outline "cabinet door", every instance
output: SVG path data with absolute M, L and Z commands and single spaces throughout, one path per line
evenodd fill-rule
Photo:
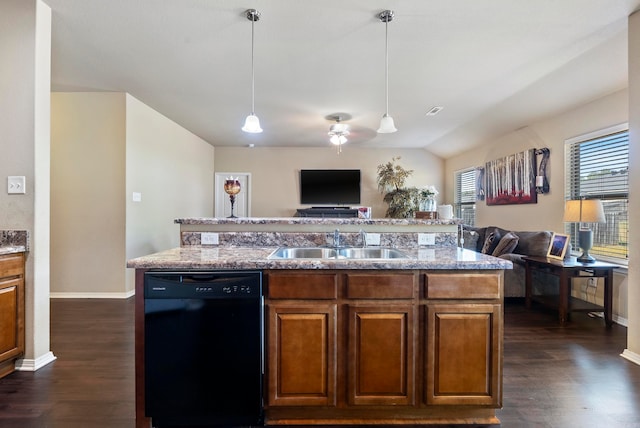
M 13 360 L 21 355 L 24 351 L 24 318 L 23 309 L 24 305 L 23 290 L 23 278 L 10 279 L 0 280 L 0 377 L 12 372 L 14 368 Z
M 332 302 L 321 302 L 315 301 L 308 304 L 292 304 L 270 303 L 268 309 L 268 375 L 268 406 L 334 406 L 336 402 L 336 304 Z
M 415 373 L 415 310 L 412 304 L 367 305 L 363 304 L 349 305 L 348 362 L 348 404 L 353 405 L 413 405 L 415 401 L 414 377 Z
M 425 393 L 427 404 L 476 405 L 501 406 L 502 390 L 501 360 L 502 356 L 502 313 L 500 304 L 435 304 L 427 306 L 427 317 L 426 384 Z

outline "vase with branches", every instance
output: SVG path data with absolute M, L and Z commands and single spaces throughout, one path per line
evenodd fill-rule
M 405 181 L 412 175 L 414 171 L 403 168 L 398 162 L 401 157 L 394 157 L 391 161 L 377 166 L 377 182 L 379 191 L 384 194 L 383 201 L 389 205 L 385 216 L 392 218 L 412 218 L 420 203 L 421 193 L 419 189 L 415 187 L 405 188 Z

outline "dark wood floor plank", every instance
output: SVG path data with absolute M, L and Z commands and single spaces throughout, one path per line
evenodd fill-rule
M 640 428 L 640 367 L 619 356 L 626 346 L 626 329 L 618 324 L 606 330 L 603 319 L 581 314 L 572 314 L 572 321 L 565 326 L 558 326 L 556 313 L 536 306 L 528 311 L 521 300 L 505 304 L 504 408 L 496 412 L 505 428 L 541 427 L 558 428 L 618 427 Z M 34 373 L 16 372 L 0 380 L 0 428 L 134 428 L 134 350 L 133 346 L 134 300 L 53 299 L 51 305 L 51 347 L 58 360 Z

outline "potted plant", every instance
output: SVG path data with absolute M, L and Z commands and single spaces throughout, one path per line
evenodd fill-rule
M 408 170 L 396 163 L 401 157 L 395 157 L 389 162 L 377 166 L 377 180 L 378 188 L 384 196 L 383 201 L 389 205 L 385 216 L 392 218 L 412 218 L 420 203 L 421 194 L 419 189 L 415 187 L 405 188 L 405 180 L 413 174 L 413 170 Z

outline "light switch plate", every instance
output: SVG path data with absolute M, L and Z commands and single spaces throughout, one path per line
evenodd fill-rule
M 8 176 L 7 181 L 7 188 L 8 194 L 26 194 L 26 181 L 25 176 Z
M 201 232 L 201 245 L 217 245 L 219 244 L 219 240 L 218 233 L 203 232 L 202 234 Z
M 418 233 L 418 245 L 422 246 L 423 245 L 435 245 L 435 233 Z
M 380 234 L 378 233 L 367 233 L 366 236 L 366 245 L 380 246 Z
M 140 192 L 132 192 L 132 201 L 135 202 L 141 202 L 142 197 Z

